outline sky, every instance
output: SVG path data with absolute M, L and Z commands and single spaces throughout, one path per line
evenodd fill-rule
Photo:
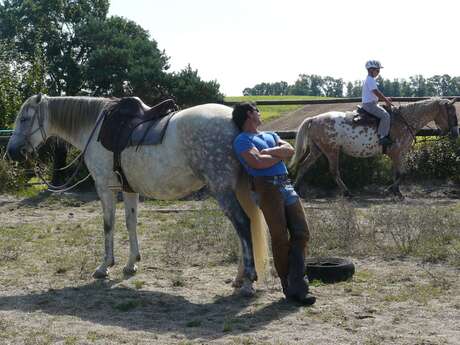
M 225 96 L 237 96 L 242 94 L 243 89 L 264 82 L 286 81 L 293 84 L 300 74 L 312 74 L 342 78 L 346 81 L 363 80 L 367 73 L 363 65 L 368 59 L 379 59 L 384 67 L 380 72 L 384 79 L 405 78 L 419 74 L 428 77 L 438 74 L 460 75 L 460 50 L 457 36 L 460 29 L 460 0 L 387 0 L 381 1 L 361 0 L 195 0 L 111 0 L 109 15 L 121 16 L 134 21 L 149 32 L 151 37 L 170 58 L 171 71 L 178 71 L 190 64 L 203 80 L 217 80 Z

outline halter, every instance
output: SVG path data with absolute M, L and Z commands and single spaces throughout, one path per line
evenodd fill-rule
M 58 169 L 53 169 L 56 171 L 61 171 L 65 170 L 74 164 L 78 159 L 79 161 L 75 170 L 65 183 L 59 186 L 53 185 L 47 181 L 40 171 L 40 165 L 38 161 L 34 168 L 34 172 L 39 179 L 48 187 L 48 191 L 53 192 L 64 192 L 74 188 L 89 178 L 91 174 L 89 173 L 84 178 L 69 186 L 71 180 L 74 179 L 82 166 L 84 156 L 96 129 L 107 112 L 103 111 L 99 114 L 94 127 L 82 152 L 70 163 L 66 167 Z M 18 133 L 15 135 L 20 135 L 24 137 L 24 141 L 31 147 L 34 156 L 38 157 L 37 149 L 32 144 L 30 140 L 31 136 L 38 131 L 40 131 L 42 138 L 42 142 L 36 147 L 39 148 L 44 144 L 48 137 L 44 128 L 44 118 L 41 111 L 41 107 L 39 104 L 38 111 L 33 116 L 29 130 L 26 134 Z M 38 123 L 38 128 L 32 131 L 33 126 L 36 118 Z
M 24 137 L 24 140 L 29 147 L 31 148 L 34 155 L 37 155 L 37 151 L 34 147 L 30 140 L 31 136 L 37 132 L 40 131 L 42 138 L 42 143 L 37 146 L 37 148 L 41 146 L 46 141 L 48 137 L 47 138 L 46 132 L 44 128 L 44 119 L 41 110 L 41 106 L 39 104 L 38 108 L 38 111 L 34 113 L 31 123 L 28 129 L 27 133 L 13 133 L 13 137 L 15 135 Z M 38 126 L 37 129 L 33 130 L 32 129 L 35 122 L 35 119 L 37 119 Z

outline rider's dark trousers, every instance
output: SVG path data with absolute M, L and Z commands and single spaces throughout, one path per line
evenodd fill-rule
M 253 177 L 253 189 L 257 196 L 259 207 L 261 208 L 270 231 L 273 257 L 276 270 L 279 276 L 286 296 L 295 295 L 301 297 L 305 295 L 308 291 L 308 286 L 304 279 L 305 271 L 305 264 L 304 260 L 309 236 L 309 232 L 304 211 L 299 198 L 293 190 L 292 186 L 288 185 L 296 197 L 290 199 L 286 206 L 286 197 L 281 190 L 282 186 L 274 181 L 269 177 Z

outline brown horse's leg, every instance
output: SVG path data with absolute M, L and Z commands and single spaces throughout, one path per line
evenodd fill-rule
M 340 151 L 338 149 L 326 152 L 325 153 L 326 157 L 327 157 L 329 165 L 329 169 L 337 184 L 341 191 L 344 196 L 351 196 L 350 192 L 342 180 L 341 177 L 339 169 L 339 157 Z
M 310 146 L 309 144 L 310 150 L 310 151 L 306 158 L 301 162 L 299 164 L 300 167 L 295 180 L 294 186 L 297 190 L 306 173 L 309 169 L 317 160 L 322 154 L 320 150 L 315 144 L 311 144 Z

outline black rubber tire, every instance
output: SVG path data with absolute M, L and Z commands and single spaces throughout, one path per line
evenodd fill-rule
M 313 257 L 305 259 L 305 273 L 310 281 L 319 280 L 325 283 L 333 283 L 347 280 L 352 277 L 355 272 L 355 266 L 350 260 L 341 258 L 333 257 Z

